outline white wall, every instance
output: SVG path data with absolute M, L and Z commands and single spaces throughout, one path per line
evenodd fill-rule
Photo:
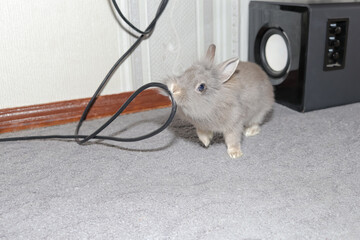
M 89 0 L 85 1 L 55 0 L 44 1 L 40 0 L 25 1 L 17 0 L 1 0 L 0 5 L 0 75 L 0 108 L 28 105 L 70 99 L 89 97 L 110 66 L 117 58 L 120 52 L 119 43 L 120 31 L 107 1 Z M 119 81 L 113 81 L 106 93 L 117 92 L 123 87 Z
M 113 64 L 135 39 L 123 30 L 116 19 L 109 0 L 46 0 L 21 1 L 17 0 L 0 0 L 0 109 L 5 108 L 45 103 L 57 101 L 90 97 Z M 247 10 L 248 0 L 170 0 L 150 39 L 144 41 L 134 53 L 118 70 L 102 94 L 110 94 L 133 90 L 150 81 L 159 81 L 171 74 L 178 74 L 203 55 L 208 45 L 213 42 L 218 45 L 216 61 L 221 61 L 234 56 L 240 56 L 242 60 L 247 60 Z M 144 29 L 153 18 L 160 0 L 118 0 L 119 6 L 132 22 Z

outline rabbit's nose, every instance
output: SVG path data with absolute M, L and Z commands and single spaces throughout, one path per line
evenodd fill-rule
M 173 83 L 170 85 L 170 91 L 171 91 L 173 95 L 177 95 L 181 94 L 181 89 L 177 84 Z

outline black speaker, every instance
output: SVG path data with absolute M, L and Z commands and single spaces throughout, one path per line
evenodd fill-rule
M 291 108 L 303 112 L 352 103 L 360 101 L 360 2 L 351 2 L 317 1 L 281 1 L 273 2 L 251 1 L 249 8 L 249 60 L 258 63 L 269 76 L 274 86 L 276 101 Z

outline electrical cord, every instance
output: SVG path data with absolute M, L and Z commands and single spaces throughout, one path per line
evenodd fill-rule
M 161 132 L 169 126 L 175 115 L 177 107 L 176 103 L 172 95 L 167 86 L 161 83 L 154 82 L 146 84 L 134 92 L 112 117 L 96 130 L 92 133 L 88 135 L 79 135 L 80 129 L 94 103 L 95 103 L 101 91 L 111 78 L 113 74 L 126 58 L 137 48 L 144 38 L 148 36 L 152 33 L 159 18 L 163 12 L 169 0 L 162 0 L 158 8 L 154 18 L 144 32 L 140 30 L 132 24 L 130 22 L 122 13 L 115 0 L 112 0 L 115 9 L 119 15 L 132 29 L 141 34 L 134 43 L 116 62 L 109 71 L 97 89 L 88 103 L 78 123 L 75 131 L 75 135 L 54 135 L 34 136 L 30 136 L 6 138 L 0 138 L 0 142 L 15 141 L 37 140 L 42 139 L 74 139 L 78 144 L 82 144 L 92 139 L 96 139 L 109 140 L 123 142 L 133 142 L 143 140 L 151 137 Z M 171 112 L 166 122 L 159 128 L 145 135 L 132 138 L 122 138 L 97 135 L 113 122 L 140 93 L 150 87 L 155 87 L 163 89 L 168 95 L 172 103 Z

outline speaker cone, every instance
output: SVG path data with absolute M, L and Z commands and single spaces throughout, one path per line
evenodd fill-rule
M 268 28 L 262 36 L 260 43 L 260 50 L 255 52 L 259 53 L 258 59 L 260 60 L 260 64 L 268 75 L 270 76 L 273 85 L 277 85 L 281 83 L 285 80 L 290 68 L 290 49 L 288 37 L 286 35 L 281 29 L 277 28 Z

